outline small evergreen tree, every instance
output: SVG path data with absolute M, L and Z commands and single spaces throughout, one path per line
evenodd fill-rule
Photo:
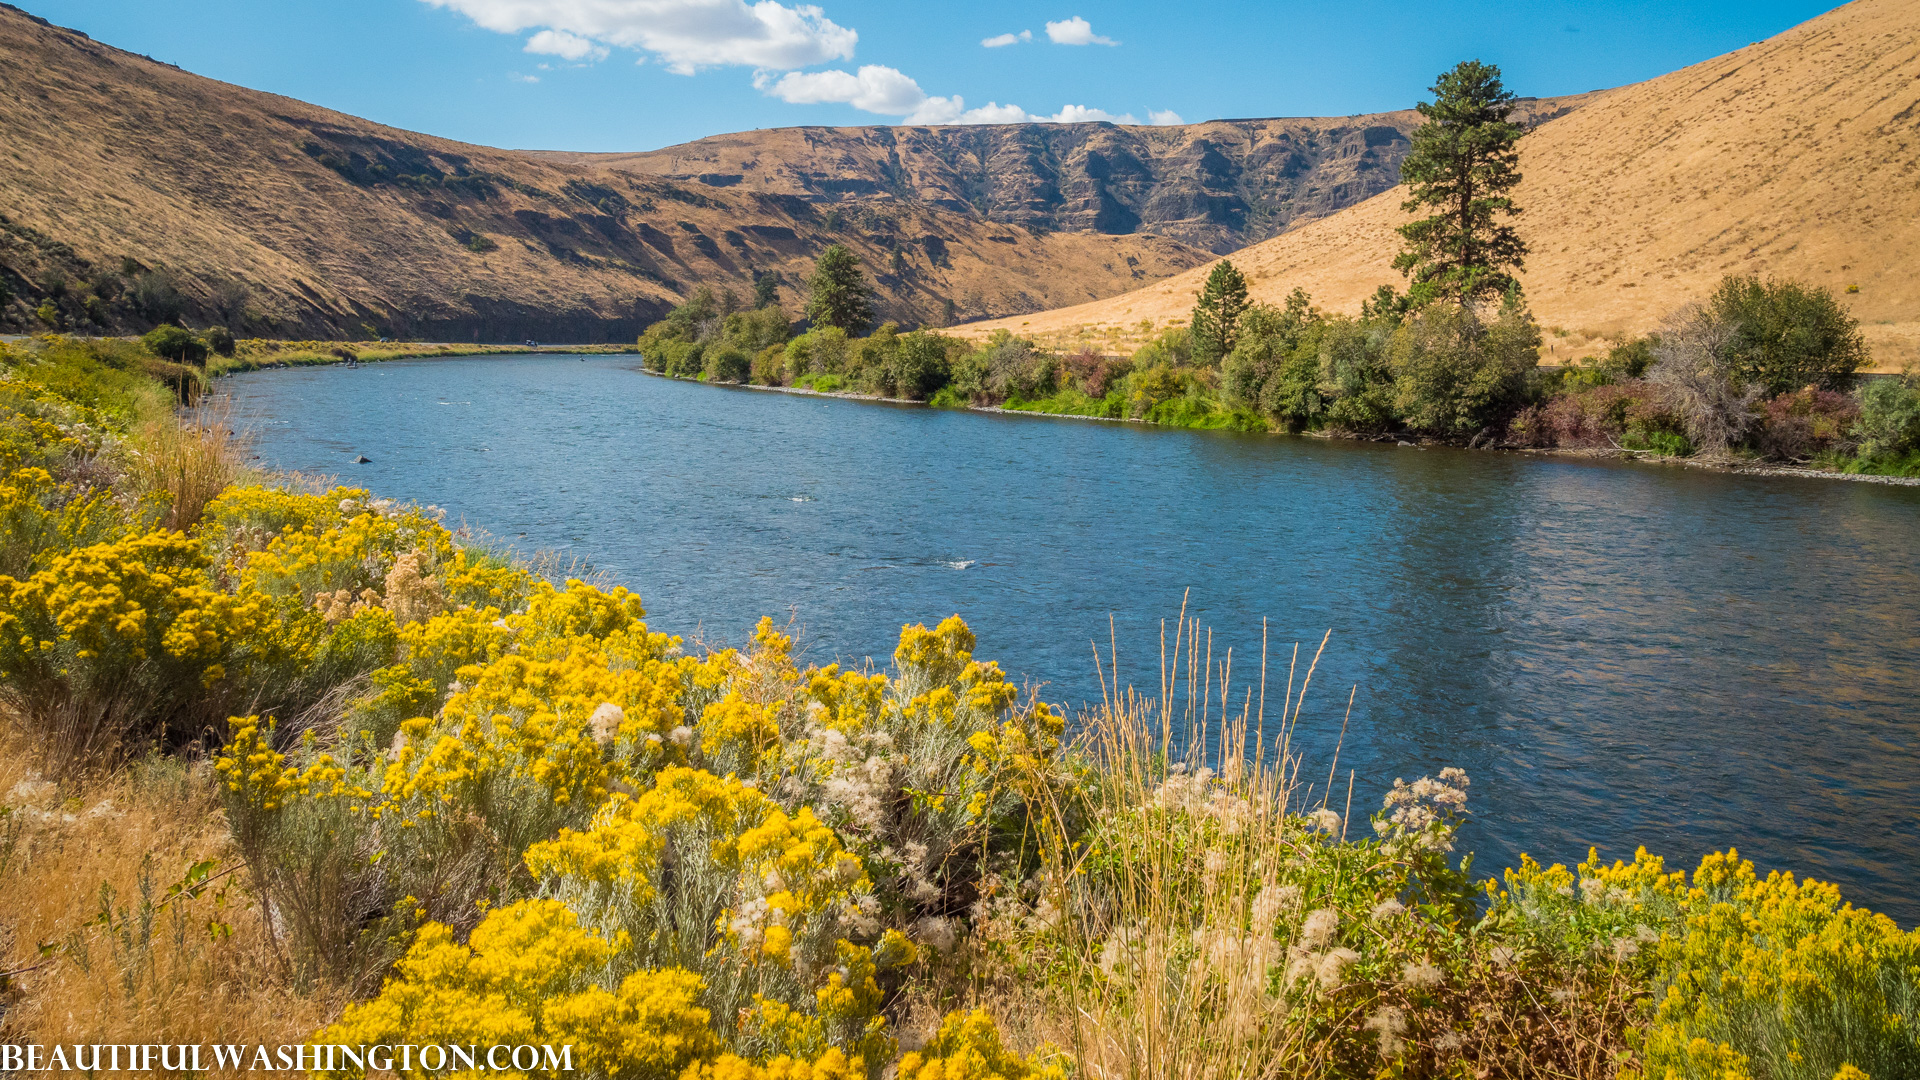
M 775 306 L 779 303 L 778 290 L 780 277 L 777 271 L 765 271 L 755 276 L 753 308 L 759 310 Z
M 1412 194 L 1401 206 L 1409 214 L 1429 210 L 1432 215 L 1399 227 L 1407 246 L 1392 265 L 1411 278 L 1410 293 L 1416 306 L 1441 298 L 1471 303 L 1502 298 L 1519 287 L 1511 271 L 1522 269 L 1526 247 L 1512 226 L 1498 219 L 1521 212 L 1508 194 L 1519 181 L 1517 144 L 1524 130 L 1508 120 L 1515 97 L 1503 87 L 1498 67 L 1467 60 L 1441 76 L 1431 89 L 1437 100 L 1416 105 L 1426 122 L 1413 133 L 1411 150 L 1401 166 L 1401 178 Z
M 1248 305 L 1248 291 L 1245 278 L 1229 261 L 1222 260 L 1211 271 L 1193 309 L 1189 327 L 1196 358 L 1206 364 L 1215 364 L 1232 351 L 1238 339 L 1239 322 Z
M 874 314 L 871 298 L 872 291 L 860 269 L 858 258 L 844 245 L 834 244 L 823 252 L 808 283 L 810 296 L 805 315 L 814 327 L 834 326 L 853 334 L 859 334 L 873 324 Z

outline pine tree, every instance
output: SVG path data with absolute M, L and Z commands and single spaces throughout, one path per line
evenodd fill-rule
M 823 252 L 809 281 L 810 298 L 804 314 L 813 327 L 835 326 L 854 336 L 864 331 L 873 323 L 872 291 L 860 269 L 857 257 L 844 245 L 834 244 Z
M 1209 364 L 1217 362 L 1231 351 L 1237 340 L 1239 320 L 1248 305 L 1248 291 L 1245 279 L 1230 262 L 1222 260 L 1210 273 L 1193 309 L 1189 329 L 1196 359 Z
M 778 271 L 765 271 L 755 276 L 753 309 L 758 310 L 777 305 L 779 301 L 778 292 L 780 277 Z
M 1413 193 L 1401 206 L 1410 213 L 1432 210 L 1433 215 L 1399 227 L 1407 246 L 1392 264 L 1411 278 L 1410 294 L 1416 305 L 1442 298 L 1471 303 L 1503 297 L 1519 287 L 1511 271 L 1521 270 L 1527 249 L 1511 225 L 1497 219 L 1521 212 L 1507 195 L 1519 181 L 1517 143 L 1525 130 L 1508 120 L 1515 97 L 1503 87 L 1498 67 L 1467 60 L 1440 77 L 1431 90 L 1437 100 L 1416 106 L 1426 122 L 1413 133 L 1411 150 L 1401 167 L 1401 179 Z

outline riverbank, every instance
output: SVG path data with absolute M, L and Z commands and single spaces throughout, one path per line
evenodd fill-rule
M 1920 487 L 1920 477 L 1891 475 L 1738 460 L 1713 460 L 1618 448 L 1529 447 L 1490 443 L 1468 449 L 1554 458 L 1625 461 L 1654 465 L 1671 465 L 1743 475 L 1855 481 L 1892 486 Z M 1097 415 L 1080 412 L 1053 412 L 1035 408 L 949 403 L 844 391 L 819 391 L 808 387 L 716 382 L 703 378 L 674 375 L 642 368 L 642 373 L 664 379 L 726 388 L 992 414 L 1196 430 L 1234 430 L 1254 434 L 1290 434 L 1269 428 L 1255 429 L 1221 423 L 1166 423 L 1139 417 Z M 1454 442 L 1425 439 L 1409 440 L 1396 435 L 1372 435 L 1332 431 L 1294 433 L 1297 437 L 1391 443 L 1403 446 L 1440 446 L 1459 448 Z
M 638 352 L 638 345 L 620 344 L 577 345 L 543 345 L 338 341 L 293 341 L 273 339 L 243 339 L 236 341 L 233 356 L 210 356 L 206 371 L 215 377 L 236 372 L 282 367 L 310 366 L 347 363 L 371 363 L 395 360 L 531 354 L 614 354 Z

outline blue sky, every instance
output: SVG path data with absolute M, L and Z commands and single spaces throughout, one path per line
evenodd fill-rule
M 643 150 L 728 131 L 791 125 L 977 121 L 1031 118 L 1130 118 L 1139 122 L 1270 116 L 1343 115 L 1408 107 L 1444 68 L 1466 57 L 1496 63 L 1516 93 L 1546 97 L 1639 81 L 1767 37 L 1835 6 L 1823 0 L 1588 0 L 1381 0 L 1181 3 L 982 0 L 963 4 L 828 0 L 816 4 L 757 0 L 14 0 L 36 15 L 203 75 L 320 104 L 395 126 L 493 146 L 600 151 Z

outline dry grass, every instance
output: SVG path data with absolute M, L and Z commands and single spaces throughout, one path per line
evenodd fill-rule
M 1706 295 L 1726 273 L 1791 277 L 1830 287 L 1867 327 L 1877 370 L 1892 372 L 1920 354 L 1919 289 L 1910 268 L 1920 256 L 1920 195 L 1910 180 L 1920 145 L 1905 137 L 1920 44 L 1920 4 L 1913 0 L 1857 0 L 1759 43 L 1606 95 L 1542 126 L 1523 140 L 1517 226 L 1531 249 L 1521 281 L 1541 322 L 1613 335 L 1645 333 L 1683 302 Z M 1389 263 L 1401 244 L 1404 192 L 1397 188 L 1229 256 L 1248 277 L 1254 300 L 1278 304 L 1294 287 L 1304 287 L 1325 309 L 1352 313 L 1380 284 L 1406 285 Z M 958 332 L 1072 335 L 1185 316 L 1210 267 L 1201 267 L 1125 294 L 1052 311 L 970 324 Z
M 290 991 L 260 910 L 244 892 L 243 877 L 207 770 L 170 759 L 150 758 L 109 775 L 54 784 L 31 772 L 26 737 L 10 718 L 0 718 L 0 803 L 11 808 L 0 828 L 0 971 L 12 973 L 0 983 L 0 1040 L 36 1043 L 278 1043 L 300 1041 L 338 1013 L 340 997 L 321 986 L 301 995 Z M 169 886 L 182 883 L 190 867 L 213 860 L 206 884 L 168 899 Z
M 246 440 L 236 433 L 229 405 L 224 403 L 200 407 L 190 418 L 159 417 L 141 426 L 130 443 L 127 459 L 127 476 L 133 491 L 163 503 L 167 507 L 159 522 L 164 528 L 185 531 L 200 520 L 206 505 L 240 477 L 246 455 Z

